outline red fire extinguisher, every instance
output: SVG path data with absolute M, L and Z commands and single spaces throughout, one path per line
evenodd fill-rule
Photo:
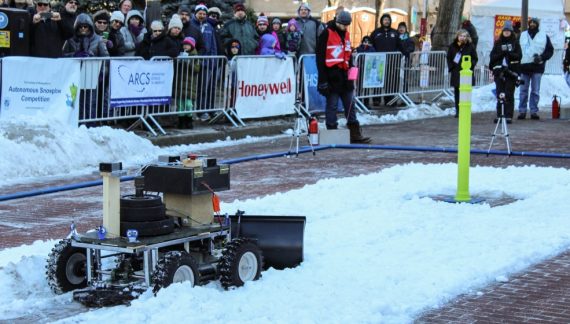
M 319 145 L 318 127 L 318 123 L 317 119 L 314 116 L 310 118 L 308 130 L 309 136 L 310 141 L 312 145 Z
M 559 96 L 555 95 L 553 96 L 552 107 L 552 119 L 559 119 L 560 117 L 560 104 L 561 100 Z M 556 99 L 558 98 L 559 100 Z

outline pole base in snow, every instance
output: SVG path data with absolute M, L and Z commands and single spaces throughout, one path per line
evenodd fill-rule
M 469 200 L 465 201 L 460 201 L 456 200 L 455 196 L 447 196 L 441 195 L 443 196 L 438 196 L 428 197 L 436 201 L 441 201 L 451 203 L 460 203 L 477 204 L 485 202 L 486 200 L 482 198 L 471 197 Z

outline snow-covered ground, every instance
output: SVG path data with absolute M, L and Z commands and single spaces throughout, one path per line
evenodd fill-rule
M 421 311 L 441 304 L 462 293 L 477 293 L 477 289 L 497 280 L 504 281 L 512 274 L 570 247 L 570 218 L 561 211 L 570 209 L 570 202 L 566 196 L 570 189 L 570 171 L 565 169 L 527 167 L 510 167 L 503 169 L 484 167 L 471 168 L 471 195 L 490 199 L 508 195 L 518 200 L 507 205 L 491 208 L 489 204 L 451 204 L 434 200 L 428 197 L 442 195 L 454 195 L 456 188 L 456 164 L 428 165 L 410 164 L 391 167 L 375 174 L 341 179 L 326 179 L 300 189 L 249 200 L 222 204 L 222 209 L 231 213 L 238 209 L 258 214 L 286 214 L 307 216 L 305 236 L 305 261 L 299 267 L 282 271 L 268 270 L 261 279 L 236 290 L 225 291 L 216 283 L 193 288 L 186 284 L 176 284 L 160 291 L 156 299 L 150 292 L 143 295 L 128 308 L 124 306 L 93 310 L 61 321 L 66 322 L 134 322 L 155 323 L 170 322 L 305 323 L 320 322 L 370 322 L 401 323 L 410 322 Z M 0 321 L 67 308 L 72 302 L 71 292 L 57 297 L 51 293 L 44 278 L 45 258 L 55 242 L 38 242 L 0 252 Z
M 477 289 L 497 280 L 506 281 L 511 274 L 570 248 L 570 219 L 562 211 L 569 210 L 570 170 L 527 166 L 506 168 L 476 167 L 471 168 L 470 193 L 474 196 L 497 199 L 505 196 L 515 198 L 516 202 L 492 208 L 488 203 L 476 205 L 443 203 L 429 197 L 456 194 L 456 164 L 427 165 L 410 164 L 391 167 L 375 174 L 341 179 L 326 179 L 300 189 L 248 200 L 222 204 L 223 211 L 233 213 L 238 209 L 257 214 L 307 215 L 305 238 L 305 260 L 300 267 L 283 271 L 269 270 L 257 281 L 235 290 L 223 291 L 217 283 L 192 288 L 185 284 L 177 284 L 160 291 L 156 298 L 149 293 L 143 295 L 128 308 L 121 306 L 91 311 L 62 320 L 62 322 L 192 322 L 217 321 L 257 323 L 262 322 L 377 322 L 396 323 L 409 322 L 421 311 L 441 304 L 462 293 L 477 293 Z M 153 146 L 149 141 L 127 132 L 106 127 L 69 129 L 53 123 L 4 123 L 0 129 L 0 190 L 11 184 L 70 174 L 88 174 L 102 161 L 120 161 L 131 166 L 148 163 L 158 155 L 200 150 L 204 148 L 265 140 L 258 138 L 163 148 Z M 55 241 L 46 241 L 0 251 L 0 321 L 25 317 L 45 321 L 53 312 L 73 306 L 71 294 L 56 296 L 51 293 L 44 278 L 46 258 Z M 363 124 L 377 124 L 448 115 L 454 111 L 425 105 L 414 109 L 401 110 L 394 116 L 359 116 Z M 562 103 L 570 101 L 567 87 L 561 76 L 546 76 L 542 81 L 541 107 L 549 107 L 553 93 L 562 96 Z M 473 97 L 473 112 L 494 111 L 493 85 L 475 90 Z
M 27 117 L 25 122 L 4 122 L 0 124 L 0 147 L 3 151 L 0 155 L 0 194 L 2 187 L 12 183 L 21 183 L 27 181 L 37 181 L 39 177 L 59 176 L 73 174 L 88 174 L 95 170 L 101 161 L 122 161 L 125 166 L 131 167 L 148 163 L 161 154 L 177 154 L 181 152 L 193 152 L 209 148 L 234 145 L 240 143 L 267 140 L 267 138 L 248 138 L 240 140 L 229 139 L 212 143 L 204 143 L 162 148 L 153 145 L 150 141 L 120 129 L 113 129 L 109 127 L 87 128 L 69 128 L 51 121 L 40 120 Z M 390 123 L 450 115 L 454 113 L 453 109 L 441 109 L 435 105 L 419 105 L 415 108 L 403 109 L 396 114 L 378 116 L 359 113 L 358 117 L 363 125 Z M 570 103 L 570 93 L 562 76 L 544 76 L 542 80 L 540 105 L 544 111 L 549 111 L 553 94 L 561 96 L 562 103 Z M 496 102 L 491 91 L 495 85 L 490 85 L 473 90 L 472 112 L 494 111 Z M 519 104 L 517 98 L 515 107 Z M 515 98 L 519 97 L 517 91 Z

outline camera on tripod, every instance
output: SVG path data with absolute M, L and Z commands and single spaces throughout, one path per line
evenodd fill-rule
M 525 84 L 524 80 L 520 79 L 519 74 L 516 72 L 511 70 L 506 66 L 495 66 L 493 69 L 494 77 L 502 80 L 506 80 L 507 78 L 516 80 L 515 82 L 515 86 L 517 87 L 521 85 Z M 504 46 L 508 46 L 506 45 L 501 45 Z

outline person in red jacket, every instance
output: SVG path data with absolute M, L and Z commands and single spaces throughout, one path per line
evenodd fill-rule
M 325 112 L 326 124 L 327 129 L 336 129 L 338 126 L 336 113 L 339 99 L 341 100 L 344 108 L 344 113 L 347 120 L 347 127 L 350 131 L 350 139 L 351 143 L 371 143 L 370 138 L 362 136 L 360 127 L 353 104 L 354 81 L 348 79 L 348 71 L 353 66 L 352 57 L 352 51 L 350 39 L 350 35 L 347 29 L 352 20 L 350 13 L 343 11 L 336 16 L 335 20 L 328 23 L 326 28 L 318 39 L 316 51 L 316 58 L 318 73 L 318 90 L 322 95 L 326 97 L 326 108 Z

